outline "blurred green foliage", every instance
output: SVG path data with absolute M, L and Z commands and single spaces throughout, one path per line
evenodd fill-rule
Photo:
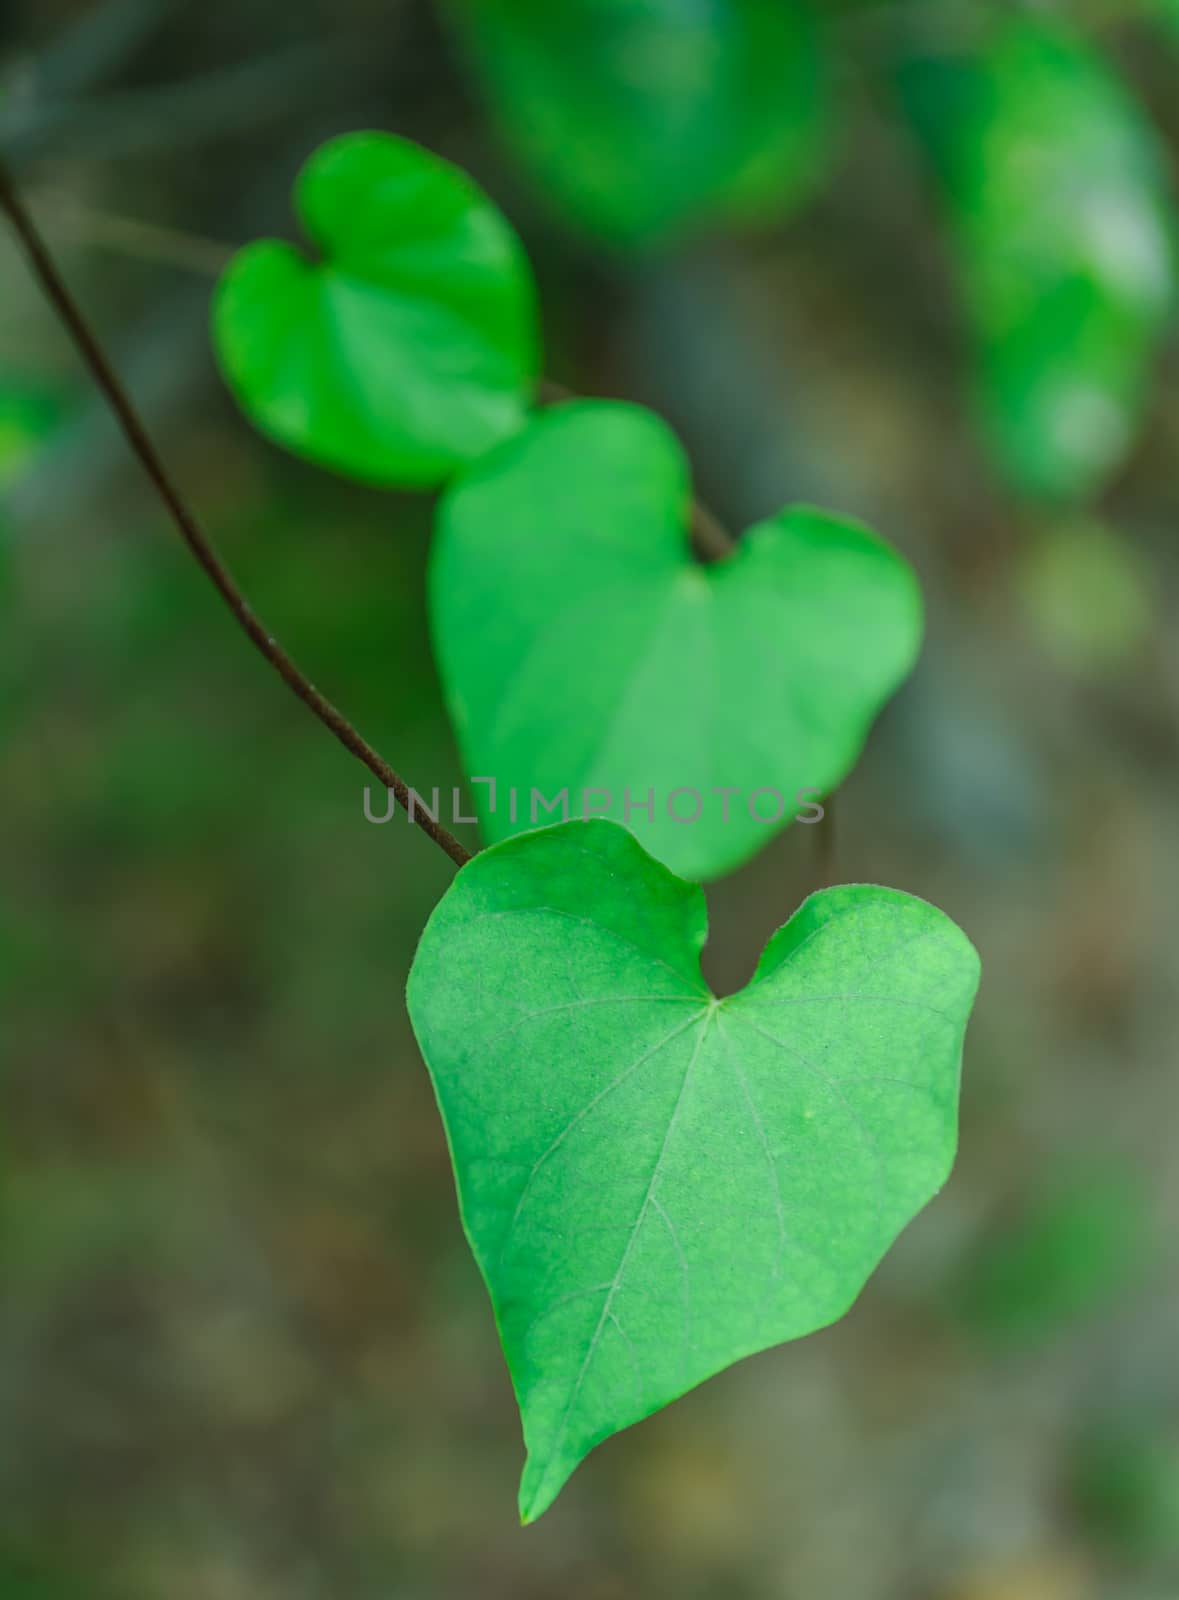
M 810 0 L 712 0 L 704 7 L 671 0 L 444 0 L 444 9 L 503 134 L 534 177 L 542 195 L 573 224 L 616 245 L 648 248 L 704 225 L 783 217 L 812 191 L 829 158 L 832 130 L 830 72 Z
M 47 1569 L 41 1555 L 30 1553 L 26 1556 L 0 1548 L 0 1600 L 96 1600 L 99 1593 L 92 1580 L 84 1580 L 76 1575 L 70 1576 Z
M 15 481 L 62 420 L 63 406 L 57 393 L 36 380 L 21 381 L 11 376 L 0 375 L 0 489 Z
M 57 394 L 41 382 L 0 374 L 0 492 L 16 481 L 60 423 L 63 408 Z M 11 600 L 12 584 L 10 533 L 0 508 L 0 607 L 6 607 Z M 7 699 L 12 692 L 11 675 L 7 669 L 10 656 L 0 657 L 0 724 L 2 728 Z
M 1123 1550 L 1150 1558 L 1179 1558 L 1179 1427 L 1167 1425 L 1163 1419 L 1116 1424 L 1082 1443 L 1074 1471 L 1074 1489 L 1079 1509 L 1104 1538 Z
M 1150 568 L 1132 541 L 1090 518 L 1060 520 L 1029 534 L 1026 547 L 1018 553 L 1014 576 L 1031 625 L 1042 646 L 1064 669 L 1098 678 L 1129 665 L 1148 648 L 1156 619 Z
M 944 188 L 956 249 L 955 264 L 977 353 L 978 413 L 998 464 L 1016 487 L 1037 498 L 1083 502 L 1120 466 L 1135 436 L 1161 334 L 1175 303 L 1175 230 L 1172 196 L 1160 143 L 1139 106 L 1101 53 L 1059 20 L 1021 18 L 997 24 L 981 49 L 908 61 L 898 73 L 904 101 L 929 149 Z
M 963 1263 L 956 1305 L 968 1325 L 997 1344 L 1021 1349 L 1057 1338 L 1078 1321 L 1111 1306 L 1143 1274 L 1155 1247 L 1151 1205 L 1140 1175 L 1130 1169 L 1101 1160 L 1044 1177 L 1014 1216 L 1000 1224 Z

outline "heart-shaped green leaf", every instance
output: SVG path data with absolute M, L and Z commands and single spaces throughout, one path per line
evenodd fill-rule
M 893 890 L 849 885 L 813 895 L 768 943 L 751 984 L 739 994 L 717 1001 L 700 975 L 707 916 L 702 891 L 672 876 L 615 823 L 586 821 L 543 829 L 485 850 L 461 871 L 427 925 L 409 978 L 409 1011 L 446 1123 L 464 1226 L 491 1298 L 523 1420 L 528 1457 L 519 1498 L 524 1521 L 540 1516 L 590 1449 L 742 1357 L 816 1330 L 844 1314 L 897 1234 L 945 1181 L 954 1159 L 962 1039 L 978 981 L 978 958 L 962 932 L 933 906 Z
M 981 420 L 998 463 L 1016 487 L 1045 499 L 1080 499 L 1094 492 L 1121 463 L 1133 438 L 1143 406 L 1150 365 L 1175 297 L 1175 252 L 1171 196 L 1161 146 L 1144 113 L 1101 55 L 1057 19 L 1021 17 L 995 24 L 982 50 L 910 62 L 901 74 L 902 90 L 942 178 L 957 246 L 958 268 L 978 353 L 977 387 Z
M 830 141 L 827 71 L 810 6 L 797 0 L 711 0 L 707 6 L 686 6 L 679 0 L 450 0 L 445 8 L 508 141 L 534 173 L 544 194 L 575 223 L 620 245 L 655 244 L 678 230 L 717 220 L 782 216 L 810 191 L 826 162 Z
M 497 781 L 475 786 L 484 829 L 493 840 L 589 808 L 628 823 L 650 851 L 686 877 L 713 877 L 741 862 L 801 810 L 800 791 L 829 792 L 853 766 L 874 716 L 912 668 L 922 633 L 920 594 L 911 570 L 889 547 L 861 526 L 798 507 L 752 529 L 728 559 L 705 568 L 691 557 L 687 528 L 690 489 L 687 462 L 662 421 L 637 406 L 578 401 L 542 415 L 456 483 L 443 503 L 430 576 L 432 630 L 448 699 L 470 774 Z M 569 813 L 543 806 L 569 793 Z
M 313 155 L 299 176 L 294 199 L 304 230 L 323 255 L 317 263 L 282 241 L 260 240 L 238 253 L 221 280 L 213 310 L 214 341 L 225 376 L 243 408 L 259 428 L 289 449 L 347 475 L 386 486 L 431 487 L 521 426 L 539 364 L 534 286 L 527 260 L 509 224 L 469 178 L 457 169 L 407 140 L 375 132 L 332 139 Z

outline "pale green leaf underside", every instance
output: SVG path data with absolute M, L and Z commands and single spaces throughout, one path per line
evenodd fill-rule
M 297 180 L 296 205 L 303 227 L 324 258 L 314 263 L 288 243 L 263 239 L 239 252 L 221 279 L 212 311 L 214 341 L 222 369 L 239 403 L 259 428 L 292 451 L 349 476 L 384 485 L 433 486 L 522 425 L 539 362 L 535 291 L 523 249 L 505 219 L 464 173 L 409 141 L 380 133 L 358 133 L 331 140 L 313 155 Z
M 686 5 L 677 0 L 448 0 L 443 13 L 449 16 L 499 125 L 549 201 L 576 224 L 617 244 L 643 246 L 720 219 L 782 216 L 810 191 L 829 157 L 831 112 L 828 77 L 811 6 L 799 0 L 710 0 L 709 5 Z
M 561 817 L 532 804 L 533 788 L 550 800 L 568 787 L 572 817 L 582 814 L 585 789 L 608 789 L 613 804 L 590 804 L 631 827 L 647 849 L 685 877 L 712 878 L 747 859 L 800 810 L 794 799 L 802 788 L 830 792 L 854 765 L 875 715 L 912 669 L 923 633 L 920 592 L 910 567 L 886 544 L 862 526 L 800 506 L 752 528 L 730 558 L 705 568 L 693 559 L 688 541 L 689 474 L 682 450 L 664 423 L 641 407 L 581 401 L 552 409 L 471 469 L 444 498 L 430 564 L 430 612 L 435 651 L 469 775 L 496 778 L 495 811 L 489 785 L 475 785 L 481 822 L 493 840 Z M 697 792 L 673 801 L 677 814 L 699 821 L 673 821 L 667 803 L 680 788 Z M 762 789 L 776 789 L 785 800 L 778 822 L 774 795 L 749 802 Z M 626 801 L 642 801 L 654 790 L 653 816 Z
M 746 1355 L 821 1328 L 845 1312 L 896 1235 L 943 1183 L 954 1161 L 961 1043 L 978 981 L 978 957 L 961 931 L 933 906 L 893 890 L 851 885 L 813 895 L 767 945 L 752 983 L 738 995 L 716 1001 L 700 976 L 707 915 L 701 890 L 672 876 L 615 823 L 590 820 L 536 831 L 485 850 L 463 869 L 428 923 L 409 978 L 409 1014 L 435 1086 L 452 1153 L 464 1226 L 490 1294 L 523 1419 L 527 1458 L 519 1500 L 524 1521 L 539 1517 L 593 1446 Z

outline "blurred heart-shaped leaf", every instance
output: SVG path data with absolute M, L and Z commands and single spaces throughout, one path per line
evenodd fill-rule
M 977 395 L 982 425 L 1002 472 L 1021 491 L 1052 500 L 1081 500 L 1099 488 L 1122 462 L 1140 419 L 1153 355 L 1175 295 L 1175 259 L 1172 199 L 1158 142 L 1142 110 L 1103 57 L 1056 19 L 1023 17 L 996 24 L 982 50 L 910 61 L 901 72 L 902 92 L 942 180 L 956 245 L 957 268 L 977 350 Z
M 455 484 L 443 503 L 430 572 L 431 621 L 437 657 L 469 773 L 497 780 L 475 786 L 485 831 L 493 840 L 556 818 L 540 805 L 568 790 L 571 815 L 583 811 L 585 792 L 598 790 L 592 808 L 631 825 L 651 852 L 686 877 L 712 878 L 746 859 L 799 812 L 801 791 L 825 794 L 853 767 L 873 719 L 913 666 L 923 632 L 920 594 L 912 570 L 889 546 L 861 526 L 809 508 L 794 508 L 753 528 L 727 559 L 705 568 L 692 558 L 688 542 L 689 472 L 680 446 L 660 419 L 636 406 L 578 401 L 546 412 Z
M 463 868 L 428 923 L 409 977 L 409 1011 L 446 1123 L 465 1230 L 489 1291 L 523 1419 L 528 1458 L 519 1495 L 523 1520 L 538 1518 L 588 1451 L 611 1434 L 645 1417 L 738 1359 L 822 1327 L 845 1313 L 898 1233 L 943 1184 L 954 1159 L 962 1039 L 978 982 L 978 958 L 963 934 L 933 906 L 893 890 L 851 885 L 813 895 L 769 942 L 748 987 L 718 1001 L 700 975 L 707 916 L 702 891 L 674 877 L 613 822 L 559 824 L 492 847 Z
M 715 0 L 707 6 L 685 5 L 682 0 L 450 0 L 445 9 L 503 132 L 544 193 L 572 222 L 618 245 L 646 245 L 708 222 L 782 216 L 812 188 L 828 156 L 830 112 L 825 64 L 810 6 L 800 0 Z
M 522 247 L 504 218 L 468 176 L 407 140 L 376 132 L 332 139 L 313 155 L 299 177 L 294 198 L 303 227 L 323 258 L 314 262 L 288 243 L 262 239 L 236 255 L 219 284 L 213 311 L 214 341 L 225 376 L 245 411 L 260 429 L 294 452 L 349 476 L 380 484 L 423 487 L 437 484 L 523 424 L 539 362 L 534 285 Z

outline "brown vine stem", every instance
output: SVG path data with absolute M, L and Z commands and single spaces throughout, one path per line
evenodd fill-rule
M 837 882 L 837 833 L 835 795 L 831 794 L 823 800 L 825 814 L 823 819 L 814 826 L 816 834 L 814 860 L 816 881 L 815 888 L 821 890 L 833 887 Z
M 315 686 L 308 679 L 254 613 L 176 487 L 131 400 L 61 276 L 10 175 L 0 163 L 0 209 L 7 214 L 27 256 L 33 272 L 118 421 L 129 446 L 168 511 L 180 535 L 249 639 L 294 693 L 347 750 L 389 790 L 406 813 L 459 867 L 472 858 L 461 842 L 419 806 L 412 805 L 409 786 Z

